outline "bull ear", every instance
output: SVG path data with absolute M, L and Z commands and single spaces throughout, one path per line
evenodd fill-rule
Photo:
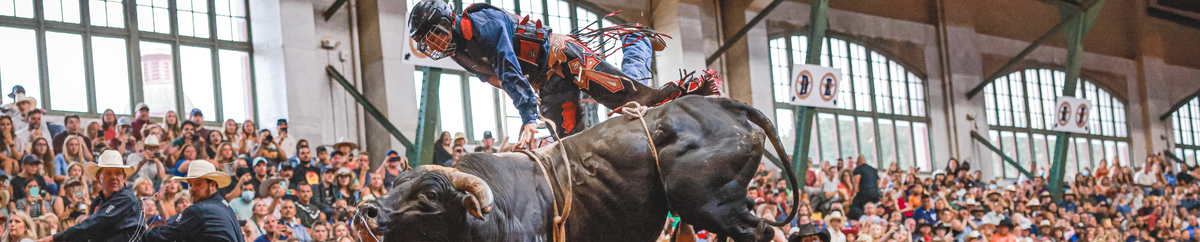
M 484 210 L 484 208 L 482 208 L 478 199 L 473 195 L 466 195 L 462 200 L 463 207 L 467 210 L 467 213 L 478 219 L 482 221 L 486 221 L 483 214 L 489 212 Z

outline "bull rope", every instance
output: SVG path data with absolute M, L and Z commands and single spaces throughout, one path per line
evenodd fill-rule
M 655 160 L 656 167 L 660 181 L 663 187 L 664 198 L 667 202 L 669 212 L 671 209 L 671 202 L 666 190 L 666 185 L 664 175 L 662 171 L 657 149 L 647 125 L 645 121 L 644 116 L 649 107 L 642 105 L 635 101 L 631 101 L 618 108 L 622 114 L 630 119 L 636 119 L 640 121 L 647 139 L 648 145 Z M 671 236 L 673 242 L 679 228 L 676 226 L 676 232 Z
M 552 199 L 555 216 L 553 220 L 552 235 L 551 241 L 566 242 L 565 225 L 570 212 L 573 201 L 573 178 L 571 166 L 567 155 L 567 151 L 556 130 L 556 123 L 542 116 L 539 109 L 539 120 L 546 123 L 555 139 L 554 146 L 560 147 L 563 163 L 566 168 L 567 181 L 565 185 L 558 177 L 554 164 L 547 164 L 543 161 L 541 153 L 531 150 L 522 150 L 521 152 L 533 159 L 537 163 L 551 190 L 552 197 L 554 195 L 553 189 L 556 184 L 562 189 L 564 203 L 563 209 L 559 209 L 557 199 Z M 551 180 L 550 176 L 552 173 L 555 177 L 555 182 Z M 549 166 L 549 171 L 546 170 Z

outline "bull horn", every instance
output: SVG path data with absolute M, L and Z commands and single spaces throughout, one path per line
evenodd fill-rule
M 464 191 L 471 195 L 462 201 L 463 205 L 472 216 L 481 220 L 485 220 L 483 215 L 489 213 L 494 201 L 489 185 L 477 176 L 463 172 L 453 168 L 434 165 L 424 165 L 420 167 L 428 169 L 442 172 L 449 177 L 453 187 L 457 190 Z
M 463 172 L 457 170 L 450 173 L 449 176 L 455 189 L 466 192 L 472 195 L 464 199 L 463 204 L 471 215 L 481 220 L 484 220 L 483 214 L 489 213 L 493 202 L 493 198 L 490 187 L 479 177 Z

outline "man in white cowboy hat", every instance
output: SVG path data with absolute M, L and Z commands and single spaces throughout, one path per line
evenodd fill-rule
M 231 179 L 226 173 L 217 170 L 211 162 L 193 162 L 188 169 L 187 176 L 171 178 L 173 179 L 188 182 L 190 186 L 190 196 L 194 203 L 172 219 L 167 220 L 165 225 L 153 227 L 147 230 L 141 239 L 145 241 L 243 241 L 244 237 L 237 218 L 234 212 L 226 203 L 223 197 L 218 194 L 218 188 L 230 185 Z
M 89 217 L 78 224 L 54 235 L 45 237 L 39 240 L 40 242 L 57 241 L 130 241 L 144 225 L 142 218 L 142 204 L 133 192 L 130 186 L 126 186 L 126 179 L 135 172 L 132 167 L 123 164 L 120 152 L 108 150 L 101 155 L 98 163 L 87 162 L 83 165 L 85 174 L 98 182 L 101 192 L 99 196 L 93 200 L 89 211 L 94 211 Z
M 847 241 L 846 236 L 841 230 L 846 226 L 844 225 L 845 219 L 840 210 L 832 210 L 829 215 L 824 218 L 826 222 L 827 232 L 830 237 L 828 241 L 833 242 L 843 242 Z
M 141 149 L 139 153 L 129 154 L 126 160 L 126 164 L 135 168 L 135 175 L 129 178 L 131 180 L 138 178 L 145 178 L 149 179 L 155 184 L 160 184 L 162 180 L 166 178 L 165 168 L 162 161 L 163 157 L 160 152 L 161 143 L 158 136 L 152 134 L 146 136 L 143 141 L 139 142 L 141 145 Z

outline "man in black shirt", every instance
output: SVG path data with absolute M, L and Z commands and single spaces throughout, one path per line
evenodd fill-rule
M 297 212 L 295 216 L 299 218 L 302 225 L 310 228 L 318 221 L 325 221 L 325 215 L 321 212 L 319 207 L 312 203 L 313 191 L 311 186 L 307 185 L 301 185 L 297 184 L 296 187 L 297 199 L 295 202 Z
M 300 147 L 297 151 L 297 158 L 299 162 L 297 166 L 293 168 L 293 173 L 289 178 L 289 184 L 291 184 L 298 187 L 302 185 L 315 185 L 319 182 L 321 169 L 314 166 L 312 164 L 315 159 L 313 157 L 309 147 Z
M 13 201 L 24 198 L 27 196 L 25 189 L 30 180 L 36 181 L 41 188 L 46 188 L 46 182 L 43 176 L 37 174 L 41 165 L 41 161 L 34 155 L 26 155 L 21 161 L 23 172 L 14 178 L 13 178 L 11 183 L 13 188 Z M 56 192 L 54 191 L 46 191 L 49 192 Z
M 852 218 L 856 218 L 862 215 L 864 205 L 871 202 L 879 202 L 881 196 L 878 184 L 879 179 L 877 170 L 873 167 L 867 164 L 864 156 L 861 155 L 857 158 L 856 167 L 853 172 L 854 189 L 853 193 L 855 194 L 848 216 Z

